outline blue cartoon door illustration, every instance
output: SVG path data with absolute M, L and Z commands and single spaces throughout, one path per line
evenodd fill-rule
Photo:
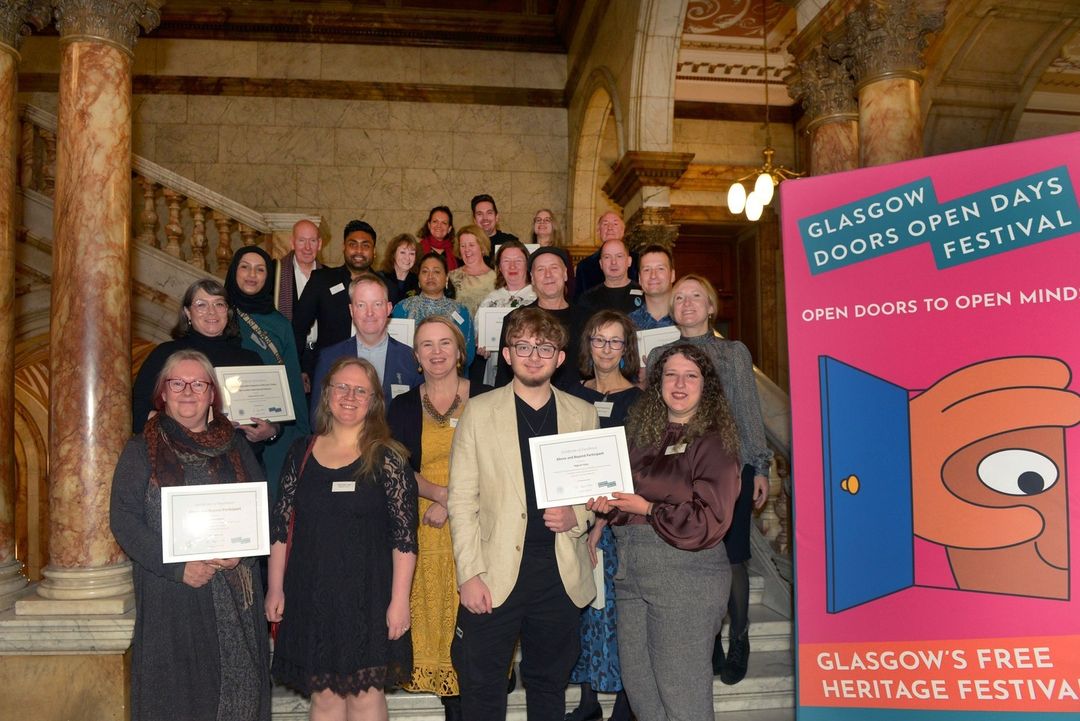
M 908 397 L 907 390 L 828 356 L 819 356 L 823 449 L 827 591 L 827 612 L 835 613 L 909 587 L 914 583 L 914 571 Z

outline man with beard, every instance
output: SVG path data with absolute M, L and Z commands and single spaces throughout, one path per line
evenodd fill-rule
M 293 330 L 301 357 L 301 367 L 307 380 L 314 369 L 318 354 L 322 349 L 341 342 L 353 333 L 348 288 L 354 278 L 370 270 L 375 254 L 377 234 L 375 230 L 363 220 L 352 220 L 345 226 L 343 248 L 344 266 L 319 268 L 313 271 L 305 289 L 293 309 Z M 305 342 L 314 322 L 318 323 L 318 336 L 312 347 Z

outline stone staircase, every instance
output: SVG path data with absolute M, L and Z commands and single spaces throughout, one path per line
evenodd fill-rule
M 789 617 L 764 604 L 764 578 L 759 575 L 751 575 L 750 637 L 751 651 L 748 674 L 742 682 L 734 686 L 726 686 L 717 678 L 714 682 L 714 707 L 717 721 L 794 721 L 794 678 L 792 626 Z M 436 721 L 444 718 L 442 705 L 435 695 L 395 691 L 388 695 L 389 717 L 395 721 Z M 308 702 L 285 688 L 277 687 L 274 692 L 272 709 L 274 721 L 305 721 L 308 717 Z M 508 697 L 507 721 L 526 721 L 525 692 L 520 684 Z M 568 712 L 576 706 L 578 699 L 578 688 L 571 685 L 566 694 Z M 600 694 L 600 700 L 606 715 L 610 713 L 614 695 Z

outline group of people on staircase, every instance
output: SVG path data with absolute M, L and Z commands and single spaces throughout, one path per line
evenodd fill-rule
M 693 273 L 676 280 L 670 248 L 652 244 L 630 254 L 619 215 L 605 212 L 598 224 L 599 250 L 573 268 L 549 209 L 536 212 L 531 245 L 499 229 L 495 201 L 483 194 L 471 202 L 475 222 L 455 231 L 450 208 L 435 206 L 417 239 L 405 232 L 385 245 L 381 272 L 374 271 L 377 231 L 362 219 L 345 225 L 342 267 L 317 266 L 321 240 L 314 224 L 302 220 L 293 230 L 293 251 L 277 262 L 258 245 L 237 249 L 223 281 L 199 280 L 184 294 L 172 340 L 161 344 L 144 361 L 133 386 L 132 437 L 117 465 L 112 492 L 111 529 L 134 566 L 137 612 L 131 679 L 132 719 L 269 720 L 271 678 L 311 698 L 311 719 L 387 719 L 386 690 L 396 688 L 439 695 L 448 719 L 505 719 L 516 645 L 529 720 L 588 721 L 605 717 L 597 693 L 616 694 L 610 719 L 652 721 L 713 718 L 713 674 L 731 685 L 746 675 L 749 641 L 747 561 L 752 510 L 765 502 L 770 461 L 749 351 L 713 329 L 720 300 L 710 281 Z M 163 562 L 162 488 L 264 480 L 270 497 L 270 556 Z M 540 507 L 530 440 L 576 431 L 624 428 L 635 491 L 597 495 L 584 504 Z M 215 368 L 283 365 L 295 418 L 285 422 L 227 416 Z M 476 314 L 484 308 L 507 308 L 498 347 L 477 337 Z M 642 356 L 637 332 L 667 327 L 673 340 Z M 413 320 L 411 346 L 389 335 L 390 320 Z M 579 685 L 578 704 L 567 713 L 567 683 Z M 730 618 L 726 652 L 719 633 L 725 616 Z

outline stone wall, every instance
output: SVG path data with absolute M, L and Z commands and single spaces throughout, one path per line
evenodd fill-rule
M 497 198 L 503 228 L 520 236 L 529 234 L 535 209 L 549 206 L 560 220 L 565 217 L 567 178 L 567 112 L 565 108 L 461 103 L 258 96 L 263 90 L 253 90 L 254 95 L 159 94 L 134 97 L 134 152 L 258 211 L 320 214 L 328 220 L 331 241 L 323 256 L 332 263 L 340 260 L 341 230 L 349 218 L 364 217 L 386 238 L 400 232 L 416 232 L 434 204 L 452 207 L 458 227 L 470 220 L 469 198 L 484 191 Z M 563 89 L 566 79 L 566 55 L 372 46 L 164 40 L 146 39 L 136 46 L 135 75 L 139 76 L 330 81 L 421 85 L 436 97 L 443 85 L 467 97 L 471 88 L 488 97 L 493 89 Z M 58 71 L 59 51 L 54 38 L 31 38 L 23 45 L 22 73 L 47 74 Z M 26 92 L 20 99 L 53 111 L 56 102 L 54 92 Z

